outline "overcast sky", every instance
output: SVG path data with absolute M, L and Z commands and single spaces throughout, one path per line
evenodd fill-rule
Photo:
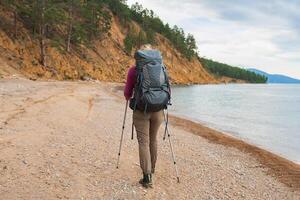
M 260 69 L 269 73 L 278 73 L 300 78 L 300 0 L 201 0 L 127 0 L 128 6 L 138 1 L 145 8 L 152 9 L 164 22 L 181 27 L 187 33 L 192 33 L 195 37 L 197 41 L 200 56 L 204 56 L 215 60 L 233 65 L 249 68 L 255 68 Z

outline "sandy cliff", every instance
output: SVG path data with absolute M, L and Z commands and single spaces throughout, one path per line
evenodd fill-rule
M 93 45 L 88 48 L 84 46 L 75 47 L 69 54 L 57 48 L 49 41 L 47 51 L 48 67 L 46 68 L 40 65 L 39 60 L 39 54 L 40 50 L 38 44 L 38 40 L 34 38 L 30 32 L 19 22 L 18 35 L 17 39 L 12 38 L 12 17 L 10 13 L 6 12 L 2 9 L 0 13 L 1 22 L 0 23 L 0 73 L 4 71 L 13 71 L 6 68 L 11 68 L 18 71 L 27 77 L 33 78 L 66 80 L 67 79 L 78 79 L 88 77 L 104 81 L 108 81 L 123 82 L 127 71 L 128 67 L 134 64 L 133 55 L 128 55 L 124 50 L 123 40 L 129 30 L 120 25 L 116 17 L 113 18 L 110 33 L 106 35 L 101 39 L 94 41 Z M 181 54 L 173 48 L 169 40 L 158 34 L 156 36 L 158 42 L 156 47 L 161 51 L 164 57 L 164 61 L 169 71 L 171 81 L 174 83 L 216 83 L 216 79 L 205 70 L 197 59 L 188 60 L 181 56 Z M 133 22 L 131 27 L 139 29 L 138 25 Z

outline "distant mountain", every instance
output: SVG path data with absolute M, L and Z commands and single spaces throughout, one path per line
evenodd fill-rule
M 263 71 L 251 68 L 247 70 L 251 71 L 254 72 L 254 73 L 266 76 L 268 79 L 267 83 L 288 83 L 286 84 L 291 83 L 289 84 L 294 83 L 300 84 L 300 80 L 298 79 L 292 78 L 284 75 L 276 74 L 269 74 Z

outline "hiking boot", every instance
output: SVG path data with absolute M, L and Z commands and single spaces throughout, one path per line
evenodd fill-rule
M 142 184 L 143 187 L 148 188 L 150 188 L 148 187 L 152 188 L 152 175 L 150 174 L 144 174 L 143 177 L 139 182 L 141 184 Z

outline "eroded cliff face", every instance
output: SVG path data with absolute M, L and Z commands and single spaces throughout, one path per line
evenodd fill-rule
M 5 75 L 18 72 L 26 77 L 36 79 L 53 79 L 64 80 L 69 79 L 74 80 L 88 77 L 102 81 L 123 82 L 125 81 L 127 71 L 130 66 L 134 65 L 133 55 L 128 55 L 124 50 L 124 46 L 123 41 L 128 30 L 122 27 L 116 17 L 112 18 L 112 26 L 109 34 L 103 36 L 101 40 L 96 40 L 91 47 L 80 46 L 72 49 L 70 53 L 61 50 L 51 45 L 51 41 L 47 41 L 47 57 L 48 67 L 44 67 L 40 64 L 39 59 L 40 52 L 38 40 L 33 38 L 28 31 L 19 22 L 18 35 L 17 39 L 14 39 L 11 32 L 12 18 L 9 13 L 6 13 L 2 10 L 0 14 L 2 21 L 0 25 L 0 73 Z M 168 69 L 171 82 L 179 84 L 202 83 L 217 83 L 216 79 L 205 70 L 196 58 L 189 61 L 181 56 L 180 53 L 173 48 L 170 41 L 157 33 L 157 44 L 156 48 L 162 52 L 164 58 L 164 62 Z M 139 27 L 136 23 L 132 22 L 132 28 L 139 29 Z

